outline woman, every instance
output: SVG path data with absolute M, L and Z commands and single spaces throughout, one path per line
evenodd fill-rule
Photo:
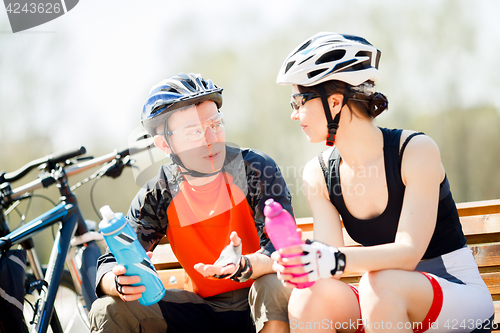
M 375 92 L 374 83 L 379 77 L 378 64 L 381 53 L 362 37 L 330 33 L 319 33 L 304 42 L 287 57 L 278 75 L 277 84 L 292 84 L 292 120 L 298 120 L 309 141 L 315 143 L 324 141 L 332 147 L 307 164 L 303 174 L 305 193 L 313 216 L 315 241 L 274 253 L 275 269 L 286 286 L 293 288 L 298 282 L 317 281 L 310 288 L 293 290 L 289 305 L 291 331 L 314 331 L 371 332 L 375 331 L 422 332 L 428 330 L 438 332 L 470 332 L 488 322 L 494 312 L 491 296 L 479 273 L 471 252 L 467 247 L 438 148 L 432 139 L 423 134 L 405 130 L 378 128 L 372 120 L 387 108 L 388 102 L 383 94 Z M 344 270 L 364 273 L 357 288 L 338 281 Z M 364 247 L 344 247 L 342 221 L 350 236 Z

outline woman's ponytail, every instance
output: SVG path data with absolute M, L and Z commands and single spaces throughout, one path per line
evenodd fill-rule
M 369 110 L 370 116 L 374 118 L 378 116 L 381 113 L 388 108 L 388 100 L 386 96 L 381 93 L 377 92 L 370 96 L 371 98 L 370 102 L 369 103 Z

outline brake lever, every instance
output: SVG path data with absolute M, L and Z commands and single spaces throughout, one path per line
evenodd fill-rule
M 128 155 L 123 159 L 116 159 L 111 162 L 110 161 L 110 165 L 104 173 L 104 175 L 112 178 L 116 178 L 120 176 L 123 170 L 126 166 L 131 166 L 132 164 L 131 160 Z

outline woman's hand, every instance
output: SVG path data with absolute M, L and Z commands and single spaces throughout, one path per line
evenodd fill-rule
M 285 287 L 292 288 L 296 287 L 298 283 L 312 282 L 321 279 L 325 279 L 333 277 L 340 278 L 344 270 L 345 264 L 345 255 L 336 248 L 317 241 L 309 242 L 304 244 L 281 249 L 273 253 L 272 257 L 275 261 L 273 268 L 278 274 L 278 278 L 282 281 Z
M 302 263 L 303 249 L 301 245 L 297 245 L 281 249 L 272 253 L 271 257 L 274 261 L 273 266 L 273 270 L 277 273 L 278 279 L 280 279 L 285 287 L 292 289 L 296 287 L 298 283 L 304 282 L 308 282 L 308 276 L 304 266 Z

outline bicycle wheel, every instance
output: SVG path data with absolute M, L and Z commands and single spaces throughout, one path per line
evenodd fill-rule
M 59 286 L 54 304 L 55 309 L 64 332 L 67 333 L 89 333 L 89 325 L 87 317 L 87 312 L 84 306 L 83 297 L 77 294 L 70 272 L 68 270 L 64 270 L 61 276 L 61 280 Z M 24 315 L 26 324 L 28 329 L 32 329 L 30 323 L 33 318 L 33 310 L 38 295 L 26 294 L 25 296 L 24 309 Z M 29 283 L 36 280 L 32 273 L 27 273 L 27 283 Z M 53 332 L 49 325 L 48 332 Z M 45 275 L 46 269 L 44 266 L 43 271 Z

